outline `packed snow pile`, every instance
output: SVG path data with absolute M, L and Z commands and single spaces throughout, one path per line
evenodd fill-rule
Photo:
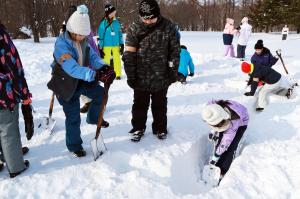
M 182 198 L 186 199 L 207 198 L 300 198 L 300 108 L 300 97 L 289 100 L 283 97 L 271 96 L 271 103 L 263 113 L 255 113 L 255 97 L 244 97 L 247 76 L 241 72 L 239 59 L 223 57 L 222 33 L 183 32 L 181 41 L 190 51 L 196 66 L 196 73 L 194 77 L 188 77 L 186 86 L 178 83 L 171 86 L 168 92 L 168 116 L 169 136 L 163 142 L 151 133 L 151 112 L 149 111 L 146 134 L 140 142 L 136 143 L 131 142 L 128 132 L 131 128 L 131 111 L 133 92 L 127 85 L 124 73 L 121 81 L 115 81 L 111 88 L 105 118 L 110 123 L 110 127 L 102 130 L 103 135 L 108 151 L 95 162 L 89 145 L 95 134 L 96 127 L 85 123 L 86 114 L 81 115 L 81 125 L 83 144 L 88 156 L 79 159 L 67 151 L 65 144 L 65 133 L 64 114 L 60 105 L 55 101 L 53 116 L 57 122 L 51 135 L 47 132 L 37 132 L 29 143 L 25 138 L 23 120 L 20 125 L 23 145 L 29 146 L 30 152 L 24 157 L 31 162 L 30 169 L 14 179 L 10 179 L 6 170 L 0 172 L 0 198 L 92 198 L 115 199 L 127 198 L 134 199 L 173 199 Z M 211 147 L 207 139 L 209 128 L 201 119 L 201 111 L 205 104 L 212 99 L 232 99 L 246 106 L 250 115 L 250 122 L 245 135 L 245 141 L 241 155 L 235 159 L 228 172 L 217 188 L 207 189 L 201 179 L 201 170 L 211 154 Z M 52 75 L 50 67 L 55 38 L 48 38 L 35 45 L 32 40 L 14 40 L 20 54 L 29 86 L 33 94 L 33 106 L 38 114 L 47 116 L 51 94 L 46 85 Z M 254 51 L 253 47 L 258 39 L 263 39 L 265 44 L 275 55 L 275 50 L 282 49 L 282 56 L 291 75 L 299 81 L 300 77 L 300 60 L 299 56 L 300 36 L 291 34 L 287 41 L 282 42 L 279 34 L 253 34 L 246 51 L 248 61 Z M 284 70 L 279 60 L 273 68 L 284 75 Z

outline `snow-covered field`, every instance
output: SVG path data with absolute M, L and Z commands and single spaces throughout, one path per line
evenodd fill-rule
M 149 118 L 145 137 L 138 143 L 132 143 L 127 133 L 130 129 L 131 111 L 133 92 L 127 85 L 125 75 L 121 81 L 117 81 L 112 85 L 105 119 L 110 122 L 110 127 L 102 131 L 108 150 L 97 162 L 93 160 L 90 144 L 95 132 L 95 126 L 87 125 L 83 114 L 81 129 L 87 156 L 83 158 L 76 158 L 66 150 L 65 140 L 64 113 L 56 100 L 53 115 L 57 122 L 52 135 L 46 132 L 36 132 L 32 140 L 27 142 L 22 132 L 22 137 L 23 145 L 29 145 L 30 153 L 24 157 L 32 163 L 30 169 L 15 179 L 10 179 L 6 170 L 0 173 L 0 198 L 86 198 L 121 199 L 125 198 L 136 199 L 173 199 L 182 198 L 186 199 L 205 198 L 268 198 L 273 199 L 289 198 L 293 199 L 300 198 L 300 97 L 290 100 L 280 97 L 271 96 L 271 103 L 263 113 L 257 114 L 254 111 L 255 98 L 243 96 L 247 77 L 240 71 L 239 60 L 223 57 L 222 33 L 182 32 L 182 41 L 189 49 L 196 65 L 196 75 L 188 80 L 188 84 L 184 86 L 178 83 L 170 87 L 168 95 L 168 124 L 170 133 L 166 141 L 161 141 L 152 135 L 151 128 L 152 117 L 149 110 Z M 250 123 L 245 136 L 245 143 L 242 153 L 233 163 L 230 170 L 225 177 L 218 188 L 207 190 L 200 178 L 200 172 L 209 154 L 207 136 L 209 129 L 201 119 L 201 110 L 207 101 L 220 98 L 236 100 L 249 108 L 250 118 Z M 45 87 L 51 75 L 50 66 L 55 38 L 41 39 L 41 44 L 35 44 L 30 40 L 14 40 L 20 53 L 29 85 L 33 95 L 33 105 L 38 114 L 47 115 L 51 92 Z M 263 39 L 265 44 L 273 52 L 280 47 L 289 71 L 296 79 L 300 80 L 300 35 L 290 35 L 287 41 L 282 42 L 280 34 L 253 34 L 246 52 L 248 60 L 253 52 L 253 47 L 258 39 Z M 280 60 L 274 67 L 278 71 L 284 73 Z M 24 127 L 21 119 L 21 127 L 23 131 Z

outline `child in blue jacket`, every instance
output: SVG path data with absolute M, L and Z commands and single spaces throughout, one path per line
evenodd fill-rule
M 194 76 L 194 64 L 191 56 L 187 49 L 187 47 L 183 45 L 181 45 L 180 60 L 180 62 L 178 70 L 178 79 L 182 84 L 186 84 L 186 80 L 187 76 Z

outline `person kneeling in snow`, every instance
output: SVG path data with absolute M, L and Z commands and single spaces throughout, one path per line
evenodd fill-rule
M 114 70 L 103 62 L 94 50 L 88 45 L 87 38 L 86 38 L 91 32 L 87 6 L 81 5 L 77 9 L 71 16 L 67 22 L 66 27 L 67 31 L 59 36 L 55 44 L 54 56 L 56 63 L 53 67 L 52 78 L 48 84 L 48 88 L 52 90 L 56 95 L 59 102 L 63 107 L 66 118 L 65 122 L 66 128 L 66 144 L 69 151 L 74 153 L 75 156 L 80 157 L 87 155 L 82 146 L 82 143 L 80 127 L 80 101 L 79 99 L 82 94 L 92 99 L 92 101 L 87 114 L 87 124 L 97 124 L 104 91 L 103 87 L 99 85 L 98 81 L 102 81 L 106 85 L 110 85 L 114 80 L 116 76 Z
M 293 91 L 294 86 L 298 85 L 297 84 L 293 84 L 285 77 L 280 74 L 280 73 L 269 67 L 258 64 L 253 64 L 246 62 L 242 62 L 241 67 L 242 71 L 245 73 L 250 74 L 250 78 L 254 80 L 251 83 L 251 92 L 247 92 L 243 95 L 250 96 L 254 96 L 255 93 L 258 86 L 258 82 L 262 80 L 265 84 L 264 85 L 260 90 L 258 95 L 257 106 L 256 111 L 263 111 L 266 106 L 268 103 L 268 97 L 270 93 L 277 94 L 275 95 L 285 96 L 289 99 L 291 98 Z
M 246 107 L 245 107 L 237 102 L 229 100 L 228 101 L 222 100 L 217 101 L 213 101 L 204 108 L 202 112 L 202 118 L 212 129 L 212 133 L 209 134 L 209 140 L 216 142 L 215 149 L 214 148 L 215 154 L 211 157 L 210 164 L 217 166 L 221 169 L 221 176 L 224 176 L 229 169 L 232 162 L 235 157 L 235 153 L 238 147 L 242 137 L 247 128 L 249 117 Z
M 178 70 L 178 82 L 179 80 L 182 84 L 186 84 L 186 80 L 187 76 L 189 76 L 193 77 L 194 75 L 194 64 L 191 56 L 187 49 L 187 47 L 183 45 L 181 45 L 180 60 L 180 62 Z

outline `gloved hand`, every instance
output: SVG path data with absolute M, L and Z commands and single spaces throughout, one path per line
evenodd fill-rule
M 209 141 L 214 141 L 214 142 L 218 141 L 219 137 L 217 133 L 218 132 L 210 132 L 208 138 Z
M 103 65 L 101 68 L 96 71 L 96 74 L 95 79 L 104 83 L 105 84 L 112 84 L 114 80 L 116 77 L 116 75 L 113 68 L 107 65 Z
M 253 96 L 255 95 L 251 92 L 247 92 L 243 94 L 246 96 Z
M 193 77 L 194 75 L 194 73 L 190 73 L 189 76 Z
M 120 54 L 123 55 L 124 53 L 124 44 L 121 44 L 120 47 Z
M 209 164 L 212 165 L 216 165 L 220 157 L 215 155 L 213 155 L 210 159 L 210 160 Z
M 127 83 L 130 88 L 134 89 L 135 87 L 135 81 L 133 80 L 127 80 Z
M 21 108 L 22 110 L 23 117 L 24 119 L 25 129 L 27 140 L 30 140 L 32 137 L 34 133 L 34 125 L 33 120 L 32 109 L 30 104 L 24 105 L 26 104 L 22 104 Z
M 105 56 L 105 54 L 102 48 L 98 47 L 99 53 L 101 58 L 103 59 Z

